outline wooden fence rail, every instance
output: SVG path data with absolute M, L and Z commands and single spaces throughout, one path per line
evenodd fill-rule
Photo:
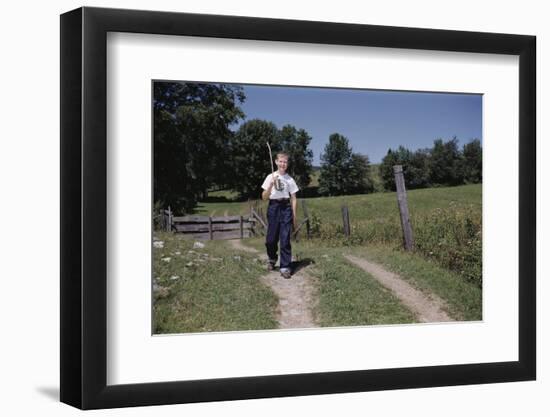
M 174 216 L 170 208 L 160 210 L 160 225 L 163 230 L 172 232 L 181 233 L 190 238 L 212 240 L 244 238 L 253 236 L 266 235 L 268 226 L 267 222 L 261 202 L 251 200 L 249 203 L 250 213 L 247 218 L 239 215 L 235 216 L 204 216 L 196 215 Z M 292 236 L 297 239 L 302 226 L 306 225 L 306 235 L 309 240 L 310 236 L 311 225 L 305 201 L 302 201 L 302 205 L 304 214 L 304 218 L 293 232 Z
M 256 234 L 258 228 L 256 219 L 246 218 L 242 216 L 216 216 L 218 217 L 193 215 L 183 216 L 173 216 L 169 210 L 164 210 L 162 223 L 165 230 L 180 233 L 190 238 L 208 240 L 234 239 L 250 237 Z

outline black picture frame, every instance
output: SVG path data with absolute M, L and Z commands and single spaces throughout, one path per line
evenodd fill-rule
M 536 166 L 536 40 L 533 36 L 303 21 L 243 17 L 95 8 L 84 7 L 61 15 L 61 251 L 60 309 L 61 331 L 60 372 L 61 401 L 82 409 L 90 409 L 290 396 L 534 380 L 536 376 Z M 280 375 L 117 385 L 107 385 L 107 310 L 107 252 L 107 181 L 106 40 L 108 32 L 121 32 L 312 43 L 515 55 L 519 57 L 519 298 L 519 361 L 505 362 Z

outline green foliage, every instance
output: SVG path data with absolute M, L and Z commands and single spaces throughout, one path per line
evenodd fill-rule
M 335 133 L 329 136 L 329 142 L 325 147 L 323 154 L 321 156 L 321 169 L 319 179 L 319 194 L 332 196 L 337 195 L 354 194 L 372 192 L 373 188 L 373 184 L 370 180 L 369 171 L 370 167 L 368 157 L 364 155 L 353 153 L 352 149 L 347 138 L 339 134 Z
M 409 189 L 424 188 L 430 186 L 430 149 L 420 149 L 411 154 L 410 161 L 407 168 L 406 183 L 406 187 Z
M 445 142 L 441 139 L 435 140 L 432 148 L 424 149 L 419 149 L 413 152 L 402 146 L 395 150 L 389 149 L 380 166 L 379 171 L 384 189 L 395 191 L 395 183 L 393 169 L 393 165 L 402 165 L 406 188 L 410 189 L 423 188 L 435 186 L 452 186 L 467 183 L 478 183 L 482 181 L 481 174 L 482 150 L 480 141 L 476 139 L 464 146 L 461 152 L 458 147 L 458 140 L 454 138 Z
M 289 161 L 288 172 L 296 182 L 299 188 L 303 189 L 309 185 L 312 168 L 313 152 L 309 147 L 312 137 L 303 129 L 298 129 L 291 125 L 286 125 L 281 128 L 274 152 L 280 151 L 284 151 L 288 153 L 290 157 Z
M 480 141 L 476 139 L 468 143 L 463 146 L 463 165 L 462 172 L 463 170 L 464 180 L 468 183 L 478 183 L 482 182 L 482 150 Z
M 424 216 L 415 216 L 412 220 L 412 225 L 415 232 L 415 243 L 416 249 L 428 257 L 434 259 L 440 264 L 451 270 L 456 271 L 467 280 L 481 287 L 482 281 L 482 235 L 481 212 L 470 207 L 466 208 L 451 207 L 444 209 L 436 209 Z
M 452 140 L 445 142 L 441 139 L 435 140 L 433 148 L 431 149 L 430 164 L 431 171 L 430 174 L 430 179 L 433 184 L 448 185 L 455 185 L 462 184 L 464 177 L 462 171 L 462 156 L 458 148 L 458 141 L 455 136 Z
M 409 165 L 411 157 L 411 152 L 403 146 L 401 146 L 395 151 L 389 149 L 380 166 L 380 173 L 385 189 L 396 191 L 393 166 L 397 165 L 401 165 L 403 169 L 406 187 L 409 185 Z
M 283 151 L 289 154 L 288 172 L 295 180 L 299 188 L 303 189 L 309 184 L 312 171 L 312 162 L 313 154 L 309 146 L 312 139 L 305 130 L 297 128 L 291 125 L 286 125 L 280 130 L 271 122 L 258 119 L 254 119 L 244 123 L 235 134 L 231 143 L 231 160 L 233 177 L 232 188 L 238 192 L 242 198 L 257 198 L 261 192 L 261 186 L 266 176 L 272 169 L 268 149 L 265 143 L 269 142 L 275 159 L 277 152 Z
M 232 136 L 230 126 L 244 116 L 239 106 L 245 98 L 241 87 L 230 85 L 175 82 L 155 82 L 153 102 L 154 122 L 154 201 L 170 206 L 176 214 L 188 212 L 195 206 L 197 200 L 205 196 L 212 183 L 224 184 L 227 177 L 228 163 L 226 156 L 227 147 Z
M 230 156 L 232 164 L 232 176 L 233 178 L 232 187 L 244 197 L 250 197 L 257 198 L 261 192 L 261 186 L 267 174 L 271 172 L 272 168 L 270 161 L 269 154 L 266 142 L 278 145 L 279 133 L 277 127 L 271 122 L 258 119 L 253 119 L 242 124 L 235 134 L 231 144 L 231 149 Z
M 321 219 L 319 215 L 316 210 L 311 210 L 307 213 L 309 214 L 310 224 L 310 235 L 314 237 L 316 236 L 320 236 L 322 223 Z

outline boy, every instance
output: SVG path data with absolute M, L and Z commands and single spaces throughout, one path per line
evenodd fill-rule
M 267 213 L 268 223 L 268 230 L 265 243 L 268 257 L 268 270 L 273 270 L 277 259 L 277 242 L 280 238 L 280 272 L 283 277 L 287 279 L 291 278 L 291 258 L 292 260 L 290 238 L 292 224 L 296 230 L 296 209 L 297 205 L 296 192 L 299 190 L 294 180 L 286 172 L 288 165 L 289 155 L 283 152 L 279 152 L 276 156 L 276 164 L 278 169 L 275 173 L 267 175 L 262 185 L 262 200 L 269 200 Z

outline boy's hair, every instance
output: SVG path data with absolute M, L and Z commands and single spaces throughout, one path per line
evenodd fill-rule
M 279 159 L 279 157 L 284 156 L 288 159 L 290 159 L 289 156 L 289 154 L 285 152 L 281 151 L 282 152 L 277 152 L 276 155 L 276 159 Z

